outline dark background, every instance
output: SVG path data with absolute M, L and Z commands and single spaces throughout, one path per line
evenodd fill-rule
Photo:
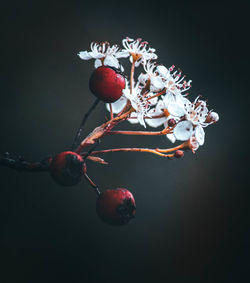
M 19 173 L 4 167 L 0 168 L 1 259 L 0 282 L 160 282 L 180 283 L 185 282 L 249 282 L 249 190 L 247 182 L 249 178 L 248 153 L 249 80 L 247 67 L 249 27 L 249 1 L 186 1 L 142 2 L 50 1 L 1 1 L 1 57 L 0 150 L 23 155 L 29 160 L 39 160 L 49 154 L 54 154 L 69 148 L 82 117 L 94 100 L 88 88 L 88 79 L 93 69 L 93 61 L 85 62 L 78 58 L 77 52 L 89 49 L 90 42 L 107 40 L 118 44 L 126 35 L 133 38 L 142 37 L 158 50 L 159 62 L 167 66 L 174 64 L 182 69 L 193 82 L 191 97 L 201 94 L 208 99 L 208 105 L 220 114 L 220 122 L 206 129 L 206 143 L 194 155 L 187 153 L 184 159 L 169 161 L 149 154 L 119 153 L 106 155 L 105 159 L 111 163 L 107 166 L 89 164 L 88 172 L 103 189 L 125 186 L 132 191 L 137 201 L 137 214 L 135 219 L 123 227 L 111 227 L 100 221 L 95 212 L 95 194 L 86 181 L 72 188 L 65 188 L 55 184 L 47 173 Z M 117 137 L 105 138 L 100 148 L 127 146 L 156 147 L 167 147 L 171 144 L 163 137 Z M 88 122 L 85 135 L 104 120 L 105 108 L 101 103 Z M 120 128 L 136 129 L 140 127 L 124 123 Z

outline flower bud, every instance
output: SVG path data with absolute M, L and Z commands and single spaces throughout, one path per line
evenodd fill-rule
M 176 124 L 176 120 L 173 118 L 172 118 L 168 120 L 168 126 L 171 127 L 175 126 Z
M 184 156 L 184 152 L 181 150 L 176 150 L 174 154 L 174 157 L 179 158 L 183 157 Z
M 196 136 L 193 136 L 183 144 L 183 149 L 186 150 L 191 150 L 194 154 L 195 152 L 199 147 L 199 144 L 196 138 L 194 137 Z
M 209 113 L 206 118 L 205 123 L 216 123 L 219 119 L 219 115 L 215 112 L 209 112 Z

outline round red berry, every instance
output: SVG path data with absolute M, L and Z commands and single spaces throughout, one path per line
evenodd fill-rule
M 125 77 L 121 74 L 115 69 L 110 67 L 104 66 L 102 66 L 96 69 L 95 69 L 91 76 L 89 81 L 89 85 L 90 89 L 95 96 L 101 100 L 107 103 L 111 103 L 114 102 L 119 99 L 122 95 L 122 91 L 125 87 Z
M 64 152 L 62 152 L 56 155 L 52 160 L 50 164 L 50 172 L 51 176 L 54 180 L 56 182 L 61 185 L 66 186 L 71 186 L 75 185 L 80 182 L 81 178 L 83 174 L 83 168 L 84 162 L 82 157 L 78 154 L 74 152 L 68 151 Z
M 101 193 L 98 198 L 96 204 L 96 209 L 97 213 L 102 220 L 107 223 L 113 225 L 122 225 L 128 223 L 135 216 L 136 208 L 135 200 L 132 194 L 129 190 L 122 188 L 119 188 L 111 190 L 107 190 Z

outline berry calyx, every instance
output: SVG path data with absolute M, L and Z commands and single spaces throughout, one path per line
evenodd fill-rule
M 58 154 L 53 158 L 50 164 L 50 172 L 51 176 L 54 180 L 57 183 L 64 186 L 71 186 L 75 185 L 80 182 L 81 178 L 83 174 L 83 170 L 84 162 L 82 157 L 78 154 L 74 152 L 69 151 L 65 151 Z
M 89 86 L 92 93 L 98 98 L 103 101 L 107 103 L 111 103 L 114 102 L 119 99 L 122 95 L 122 91 L 125 87 L 125 77 L 121 74 L 114 68 L 113 68 L 106 66 L 102 66 L 95 69 L 90 78 L 89 82 Z
M 122 225 L 128 223 L 135 215 L 136 209 L 135 200 L 131 192 L 124 188 L 118 188 L 111 190 L 107 190 L 101 193 L 98 197 L 96 204 L 96 209 L 97 213 L 102 220 L 107 223 L 113 225 Z

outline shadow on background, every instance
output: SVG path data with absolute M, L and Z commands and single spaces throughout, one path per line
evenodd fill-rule
M 246 122 L 249 115 L 248 81 L 246 65 L 248 52 L 247 43 L 247 22 L 249 7 L 246 1 L 238 1 L 234 5 L 228 2 L 192 1 L 165 1 L 165 5 L 158 3 L 101 2 L 69 1 L 14 1 L 2 3 L 1 62 L 1 99 L 0 108 L 1 150 L 24 155 L 29 160 L 39 160 L 48 154 L 54 154 L 69 148 L 82 117 L 94 100 L 88 88 L 88 79 L 93 69 L 93 62 L 80 61 L 76 53 L 88 49 L 91 41 L 108 41 L 119 44 L 126 35 L 133 38 L 142 37 L 158 50 L 159 62 L 167 66 L 176 65 L 193 81 L 192 98 L 200 94 L 207 98 L 209 106 L 220 114 L 220 122 L 206 130 L 206 144 L 194 155 L 187 153 L 184 159 L 170 161 L 146 154 L 120 153 L 107 155 L 108 166 L 89 164 L 89 173 L 103 189 L 125 186 L 132 191 L 137 201 L 137 217 L 124 227 L 107 226 L 99 220 L 95 212 L 95 194 L 85 181 L 73 188 L 63 188 L 55 184 L 46 173 L 34 174 L 18 173 L 1 167 L 0 192 L 1 230 L 1 282 L 172 282 L 242 282 L 249 282 L 249 234 L 248 149 L 245 145 L 248 140 Z M 125 146 L 165 147 L 170 145 L 165 137 L 107 137 L 102 143 L 102 148 Z M 99 105 L 87 125 L 86 133 L 103 121 L 106 113 L 104 105 Z M 138 129 L 125 123 L 120 128 Z

